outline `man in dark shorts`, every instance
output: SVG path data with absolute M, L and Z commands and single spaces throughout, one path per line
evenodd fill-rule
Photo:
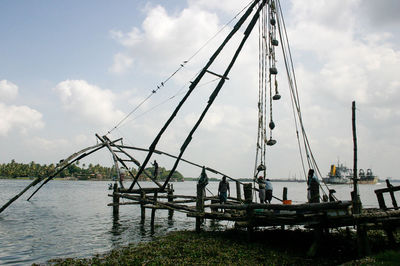
M 227 200 L 228 196 L 230 196 L 230 191 L 229 184 L 226 180 L 226 176 L 223 176 L 222 181 L 220 181 L 218 189 L 218 196 L 220 200 L 220 204 L 225 203 Z
M 265 184 L 265 202 L 271 203 L 272 197 L 273 188 L 272 185 L 271 181 L 268 179 L 266 179 Z

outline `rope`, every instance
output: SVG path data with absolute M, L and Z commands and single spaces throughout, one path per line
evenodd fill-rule
M 202 50 L 214 39 L 229 25 L 245 10 L 252 4 L 253 0 L 252 0 L 229 21 L 218 31 L 210 38 L 191 56 L 186 60 L 182 62 L 178 68 L 169 76 L 157 86 L 157 88 L 152 90 L 150 94 L 140 103 L 130 112 L 122 119 L 111 129 L 108 131 L 106 135 L 108 135 L 117 128 L 130 116 L 141 106 L 163 87 L 164 87 L 166 83 L 188 63 Z
M 304 148 L 307 158 L 309 168 L 315 169 L 319 176 L 322 177 L 320 170 L 317 164 L 311 149 L 309 141 L 306 133 L 304 127 L 301 114 L 299 96 L 298 92 L 296 79 L 291 52 L 282 10 L 279 0 L 276 0 L 279 11 L 277 18 L 278 26 L 284 59 L 286 70 L 288 76 L 288 80 L 291 93 L 292 104 L 292 108 L 294 113 L 294 107 L 296 106 L 298 121 L 295 117 L 296 131 L 302 164 L 305 178 L 307 178 L 300 144 L 297 124 L 297 120 L 300 125 L 303 138 Z M 282 23 L 284 35 L 282 35 L 280 24 L 281 21 Z M 327 195 L 323 188 L 321 184 L 320 184 L 323 194 Z M 330 190 L 326 183 L 324 183 L 327 189 Z

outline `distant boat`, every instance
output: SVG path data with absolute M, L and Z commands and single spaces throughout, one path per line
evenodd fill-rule
M 376 184 L 378 181 L 378 177 L 375 175 L 373 173 L 371 169 L 367 169 L 367 170 L 366 174 L 363 169 L 360 169 L 359 172 L 359 183 L 362 184 Z
M 352 182 L 353 173 L 352 169 L 350 169 L 343 165 L 338 163 L 337 165 L 331 165 L 331 169 L 326 178 L 322 178 L 324 182 L 330 184 L 348 184 Z
M 323 178 L 323 181 L 328 184 L 351 184 L 353 179 L 353 173 L 352 169 L 348 168 L 342 164 L 337 163 L 339 164 L 335 165 L 331 165 L 331 169 L 326 178 Z M 359 172 L 358 179 L 358 183 L 361 184 L 376 184 L 378 181 L 378 176 L 374 175 L 371 169 L 367 169 L 367 170 L 366 174 L 363 169 L 360 169 Z

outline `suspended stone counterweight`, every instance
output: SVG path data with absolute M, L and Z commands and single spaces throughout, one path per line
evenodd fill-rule
M 276 93 L 273 97 L 273 100 L 277 100 L 281 99 L 281 95 L 277 94 Z
M 275 127 L 275 125 L 273 121 L 272 120 L 269 124 L 269 127 L 272 131 Z
M 276 67 L 272 67 L 268 70 L 270 70 L 270 74 L 273 75 L 279 74 L 278 73 L 278 71 Z
M 268 146 L 272 146 L 276 144 L 277 142 L 277 141 L 271 138 L 271 139 L 268 140 L 267 143 Z

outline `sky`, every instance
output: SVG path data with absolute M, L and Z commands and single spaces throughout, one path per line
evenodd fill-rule
M 235 16 L 251 1 L 233 0 L 139 1 L 117 0 L 57 1 L 1 0 L 0 8 L 0 163 L 8 163 L 13 159 L 18 162 L 28 163 L 32 161 L 42 164 L 56 163 L 73 153 L 96 143 L 96 133 L 115 139 L 122 137 L 125 145 L 148 148 L 155 137 L 187 90 L 190 83 L 237 21 Z M 351 125 L 351 103 L 356 100 L 357 112 L 358 168 L 371 168 L 379 177 L 400 179 L 397 167 L 400 150 L 400 76 L 399 1 L 354 0 L 340 1 L 317 0 L 299 1 L 281 0 L 295 68 L 304 125 L 317 163 L 323 175 L 329 173 L 330 165 L 339 162 L 349 167 L 353 166 L 353 143 Z M 204 121 L 196 132 L 183 158 L 218 170 L 232 177 L 251 177 L 254 171 L 257 135 L 258 61 L 258 31 L 254 30 Z M 272 135 L 278 144 L 268 148 L 266 158 L 267 175 L 271 178 L 303 178 L 287 81 L 282 63 L 282 53 L 278 52 L 278 81 L 282 99 L 273 105 L 275 128 Z M 156 149 L 177 155 L 184 140 L 206 104 L 210 94 L 217 84 L 214 75 L 206 75 L 163 136 Z M 242 35 L 238 34 L 226 48 L 210 70 L 217 73 L 223 72 Z M 97 163 L 112 166 L 112 156 L 105 150 L 84 159 L 81 163 Z M 198 177 L 200 170 L 182 162 L 177 169 L 186 176 Z M 160 166 L 170 169 L 175 162 L 162 156 L 154 155 Z M 133 156 L 142 162 L 146 153 L 132 152 Z M 181 65 L 185 64 L 172 78 L 168 79 Z M 132 114 L 119 124 L 131 111 Z

